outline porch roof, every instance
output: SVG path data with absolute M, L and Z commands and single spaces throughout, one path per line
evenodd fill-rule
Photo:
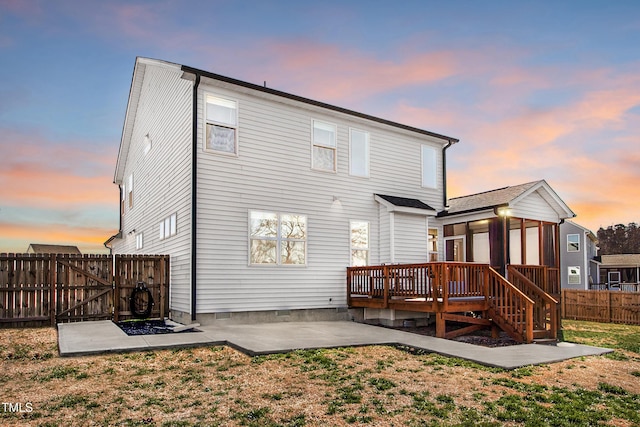
M 396 196 L 378 194 L 374 194 L 375 200 L 384 205 L 391 211 L 396 211 L 410 213 L 415 213 L 423 215 L 436 215 L 436 211 L 434 208 L 418 199 L 408 198 Z
M 517 203 L 535 191 L 542 190 L 544 197 L 554 208 L 559 213 L 560 218 L 570 218 L 576 216 L 573 212 L 560 198 L 553 190 L 545 180 L 537 181 L 491 190 L 471 195 L 452 198 L 448 200 L 449 207 L 446 211 L 440 212 L 438 216 L 445 216 L 494 209 L 500 207 L 512 207 Z
M 611 267 L 640 267 L 640 254 L 617 254 L 615 255 L 602 255 L 601 258 L 602 268 Z

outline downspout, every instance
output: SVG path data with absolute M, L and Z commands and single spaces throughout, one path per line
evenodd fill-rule
M 453 140 L 449 140 L 447 144 L 443 148 L 442 152 L 443 164 L 443 210 L 448 211 L 447 186 L 447 182 L 446 165 L 447 165 L 446 158 L 446 150 L 453 144 Z
M 198 136 L 197 132 L 198 126 L 198 88 L 200 83 L 201 75 L 196 73 L 195 78 L 195 82 L 193 87 L 192 108 L 192 174 L 191 179 L 192 192 L 191 209 L 191 318 L 192 322 L 196 320 L 197 280 L 197 150 Z

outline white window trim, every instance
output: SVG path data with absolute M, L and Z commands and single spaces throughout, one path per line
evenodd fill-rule
M 133 174 L 134 173 L 130 174 L 128 178 L 127 193 L 128 205 L 129 209 L 133 209 Z
M 366 264 L 364 265 L 368 266 L 370 265 L 371 243 L 371 225 L 370 221 L 362 220 L 350 220 L 349 225 L 349 241 L 350 249 L 349 253 L 350 261 L 350 265 L 353 266 L 353 251 L 355 250 L 366 251 L 367 255 Z M 353 238 L 351 234 L 353 227 L 353 223 L 367 223 L 367 238 L 368 246 L 353 246 Z
M 239 101 L 235 99 L 231 99 L 214 93 L 206 92 L 204 95 L 204 115 L 203 138 L 203 151 L 209 153 L 231 157 L 238 157 L 239 153 Z M 207 124 L 211 124 L 235 130 L 234 134 L 235 138 L 234 143 L 234 152 L 228 152 L 207 147 Z M 212 121 L 207 120 L 207 105 L 209 99 L 218 99 L 224 101 L 235 103 L 235 120 L 236 124 L 232 125 L 227 123 Z
M 581 243 L 580 234 L 567 234 L 567 252 L 577 253 L 581 251 Z M 578 247 L 576 250 L 570 249 L 571 245 L 571 243 L 575 243 L 576 242 L 570 242 L 569 238 L 572 236 L 577 236 L 577 243 Z
M 321 120 L 317 120 L 313 119 L 311 125 L 311 145 L 310 149 L 311 153 L 311 170 L 327 173 L 337 173 L 338 151 L 338 144 L 337 125 L 333 123 L 328 122 Z M 315 146 L 327 149 L 331 149 L 334 151 L 333 162 L 333 170 L 318 168 L 314 166 L 314 148 Z M 332 127 L 334 134 L 334 142 L 335 146 L 329 146 L 322 144 L 316 144 L 314 136 L 315 132 L 314 133 L 316 123 L 324 125 L 328 127 Z
M 159 224 L 159 240 L 165 240 L 177 234 L 177 213 L 174 213 L 162 219 Z
M 136 250 L 138 250 L 143 249 L 144 245 L 144 236 L 143 232 L 142 232 L 135 234 L 136 242 Z
M 247 264 L 249 267 L 266 268 L 277 268 L 281 267 L 290 268 L 300 268 L 307 267 L 308 263 L 308 240 L 309 236 L 308 229 L 308 215 L 304 214 L 296 214 L 289 212 L 285 212 L 262 210 L 255 210 L 253 209 L 248 211 L 247 232 L 248 237 L 247 256 Z M 277 237 L 268 237 L 252 238 L 251 233 L 251 216 L 252 212 L 259 213 L 263 213 L 276 215 L 278 223 L 277 228 Z M 276 242 L 276 263 L 251 263 L 251 247 L 252 240 L 268 240 Z M 285 215 L 290 215 L 303 216 L 305 219 L 305 239 L 283 239 L 281 235 L 281 218 Z M 304 264 L 286 264 L 281 262 L 281 242 L 286 241 L 304 242 L 304 248 L 305 260 Z
M 567 284 L 572 285 L 578 285 L 582 283 L 580 266 L 569 266 L 567 272 Z M 578 278 L 577 282 L 572 283 L 570 279 L 573 276 Z M 578 274 L 571 274 L 571 269 L 576 269 Z
M 349 173 L 351 176 L 363 178 L 370 178 L 370 132 L 355 128 L 349 128 Z M 366 171 L 364 175 L 357 174 L 353 173 L 352 167 L 353 163 L 353 140 L 352 136 L 354 131 L 359 132 L 365 134 L 365 144 L 366 142 L 365 151 L 365 167 Z
M 431 146 L 430 145 L 422 144 L 420 149 L 421 165 L 421 174 L 420 178 L 421 182 L 421 187 L 423 188 L 438 189 L 438 181 L 437 170 L 438 162 L 437 158 L 438 154 L 438 150 Z M 434 186 L 425 184 L 425 157 L 424 155 L 425 149 L 433 150 L 434 155 L 433 158 L 433 166 Z

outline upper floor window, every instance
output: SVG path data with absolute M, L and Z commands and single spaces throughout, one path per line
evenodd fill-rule
M 568 234 L 567 237 L 567 251 L 570 252 L 576 252 L 580 251 L 580 235 L 578 234 Z
M 126 197 L 127 197 L 126 188 L 126 184 L 123 183 L 120 188 L 121 196 L 121 215 L 124 215 L 125 211 Z
M 422 172 L 422 187 L 433 188 L 437 188 L 437 160 L 436 152 L 435 148 L 426 145 L 422 145 L 421 148 Z
M 306 265 L 306 258 L 307 220 L 306 216 L 293 214 L 281 214 L 266 212 L 250 211 L 250 264 L 257 265 Z
M 206 95 L 206 137 L 205 148 L 217 152 L 231 154 L 237 154 L 237 102 L 211 95 Z
M 354 176 L 369 177 L 369 134 L 370 133 L 354 129 L 350 129 L 350 174 Z
M 129 208 L 133 208 L 133 176 L 131 173 L 128 178 L 128 183 L 127 187 L 128 193 L 128 202 Z
M 318 121 L 313 121 L 313 137 L 312 160 L 312 167 L 319 170 L 335 172 L 337 165 L 336 125 Z
M 369 265 L 369 252 L 370 248 L 369 227 L 369 222 L 361 221 L 351 221 L 350 225 L 351 243 L 351 266 L 364 266 Z

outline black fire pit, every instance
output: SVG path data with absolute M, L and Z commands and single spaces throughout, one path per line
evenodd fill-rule
M 139 335 L 149 335 L 162 334 L 177 333 L 200 332 L 194 328 L 185 329 L 181 328 L 177 331 L 173 330 L 177 327 L 182 325 L 160 319 L 148 319 L 144 320 L 128 320 L 117 322 L 115 322 L 117 326 L 121 328 L 128 336 Z

